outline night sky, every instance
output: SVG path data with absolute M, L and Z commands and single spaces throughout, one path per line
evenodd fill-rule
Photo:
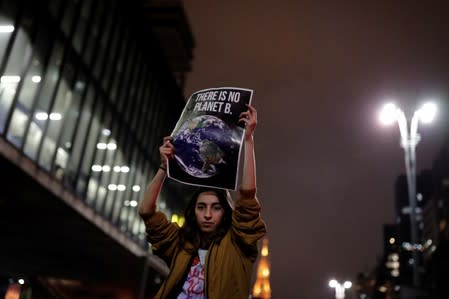
M 224 86 L 234 86 L 255 89 L 253 103 L 258 110 L 259 123 L 255 133 L 258 183 L 258 195 L 263 207 L 263 216 L 268 226 L 271 255 L 271 282 L 273 298 L 325 299 L 334 297 L 326 282 L 332 277 L 354 280 L 358 272 L 370 272 L 382 252 L 382 224 L 395 222 L 393 185 L 397 176 L 404 172 L 403 152 L 399 145 L 399 131 L 397 126 L 381 127 L 377 120 L 378 112 L 387 97 L 397 98 L 396 103 L 409 115 L 419 107 L 419 102 L 431 96 L 441 108 L 435 123 L 418 127 L 423 138 L 417 149 L 417 170 L 431 167 L 433 159 L 449 132 L 449 9 L 445 1 L 249 1 L 233 0 L 221 1 L 191 0 L 184 3 L 196 42 L 192 70 L 187 79 L 186 96 L 199 89 Z

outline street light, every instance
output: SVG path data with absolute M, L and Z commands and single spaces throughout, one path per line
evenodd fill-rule
M 416 160 L 415 149 L 420 140 L 420 136 L 418 133 L 418 125 L 419 121 L 426 123 L 430 123 L 436 115 L 437 109 L 434 103 L 429 102 L 424 104 L 421 108 L 415 111 L 410 123 L 410 134 L 408 131 L 408 122 L 404 112 L 391 103 L 386 104 L 381 111 L 379 117 L 380 121 L 384 124 L 391 124 L 397 121 L 399 127 L 401 138 L 401 146 L 404 150 L 404 155 L 406 171 L 410 209 L 411 242 L 412 244 L 413 270 L 413 282 L 414 286 L 420 286 L 420 279 L 418 269 L 418 240 L 416 218 Z
M 334 288 L 335 288 L 335 298 L 338 299 L 344 299 L 345 297 L 345 289 L 347 289 L 351 288 L 352 284 L 350 281 L 346 281 L 342 284 L 340 284 L 337 280 L 333 279 L 329 281 L 329 287 Z

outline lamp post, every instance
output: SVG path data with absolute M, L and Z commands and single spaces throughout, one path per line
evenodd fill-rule
M 420 140 L 420 136 L 418 133 L 418 124 L 420 120 L 424 123 L 430 123 L 436 115 L 436 106 L 432 103 L 426 103 L 419 109 L 415 111 L 410 123 L 410 133 L 408 130 L 408 122 L 404 112 L 391 103 L 387 103 L 383 108 L 380 114 L 380 119 L 383 124 L 391 124 L 397 121 L 399 127 L 401 139 L 401 146 L 404 151 L 404 156 L 408 189 L 408 194 L 410 209 L 410 218 L 413 265 L 413 286 L 420 286 L 420 278 L 418 270 L 418 265 L 419 261 L 418 252 L 419 245 L 416 218 L 416 160 L 415 149 Z
M 329 287 L 334 288 L 335 288 L 335 298 L 338 299 L 344 299 L 345 297 L 345 289 L 347 289 L 351 288 L 352 284 L 350 281 L 346 281 L 342 284 L 340 284 L 337 280 L 333 279 L 329 281 Z

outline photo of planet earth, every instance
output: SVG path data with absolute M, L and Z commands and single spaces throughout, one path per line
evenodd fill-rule
M 242 135 L 238 136 L 237 132 L 230 129 L 228 125 L 219 118 L 211 115 L 201 115 L 192 119 L 186 120 L 174 134 L 172 142 L 176 150 L 175 159 L 179 167 L 188 174 L 197 178 L 209 178 L 220 174 L 221 171 L 230 165 L 235 164 L 235 160 L 238 155 L 239 141 Z

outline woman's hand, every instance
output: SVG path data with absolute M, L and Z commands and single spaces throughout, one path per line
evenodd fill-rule
M 163 138 L 163 144 L 159 147 L 160 157 L 161 162 L 160 167 L 164 168 L 165 170 L 167 167 L 168 159 L 170 159 L 174 158 L 175 153 L 175 149 L 172 143 L 170 142 L 174 139 L 170 136 L 167 136 Z
M 249 140 L 253 138 L 253 134 L 257 125 L 257 111 L 252 105 L 248 104 L 246 106 L 248 107 L 248 111 L 244 112 L 241 113 L 239 117 L 239 123 L 241 122 L 245 123 L 245 140 Z

